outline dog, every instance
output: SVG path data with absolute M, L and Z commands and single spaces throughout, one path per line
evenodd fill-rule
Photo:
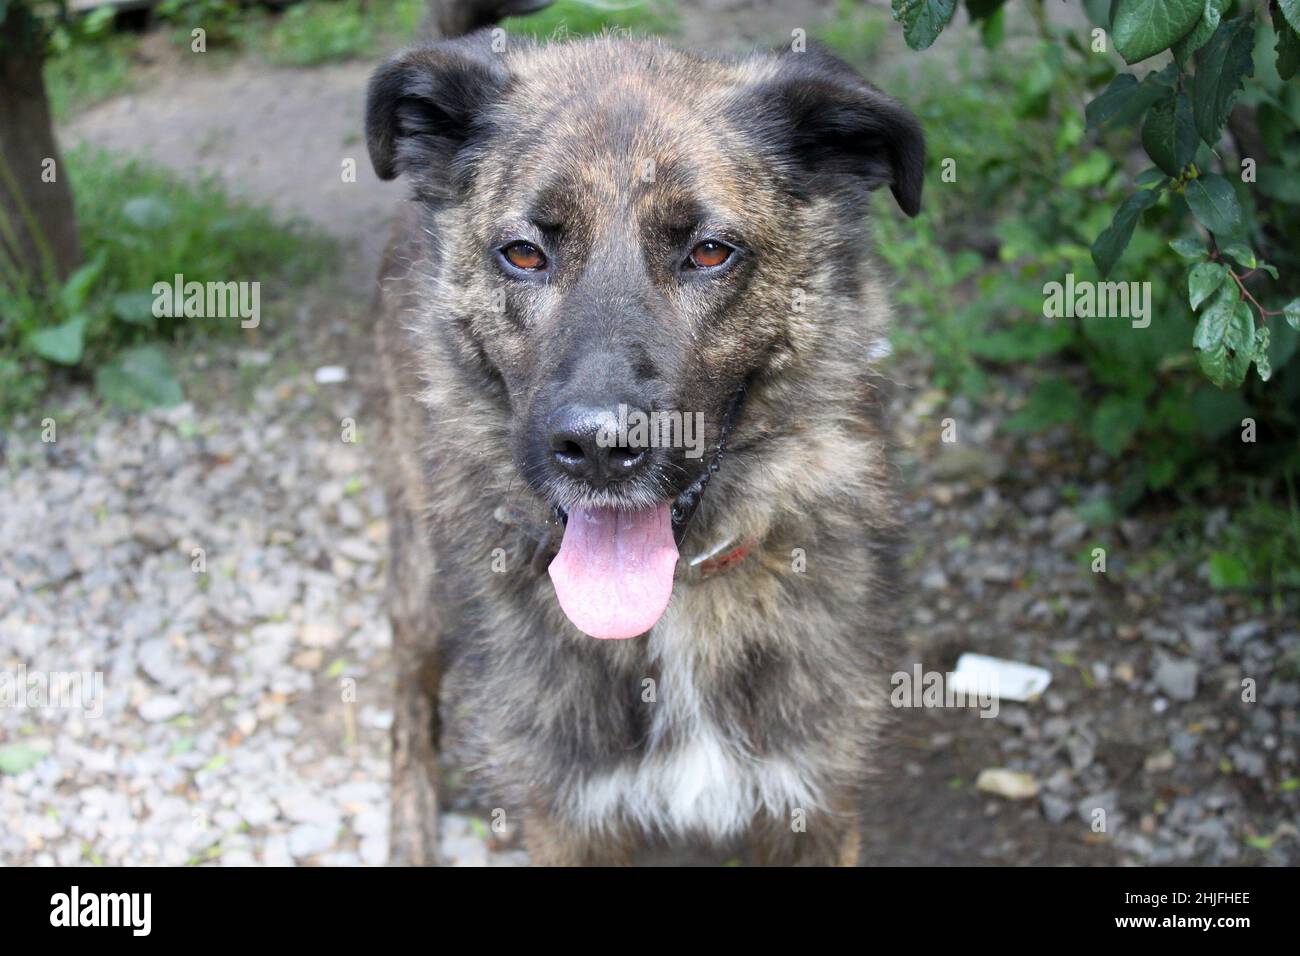
M 376 332 L 384 379 L 391 532 L 390 607 L 398 672 L 393 744 L 393 862 L 438 863 L 436 763 L 439 734 L 452 735 L 507 824 L 522 822 L 524 844 L 534 865 L 624 865 L 653 841 L 746 842 L 758 864 L 857 864 L 866 791 L 878 771 L 890 713 L 888 675 L 896 668 L 895 585 L 902 528 L 893 492 L 881 357 L 889 310 L 881 273 L 870 254 L 867 224 L 871 191 L 887 186 L 906 215 L 919 212 L 924 161 L 923 133 L 913 115 L 820 47 L 727 57 L 677 51 L 657 40 L 607 36 L 547 44 L 516 41 L 491 28 L 398 53 L 372 75 L 366 107 L 366 146 L 379 177 L 408 179 L 412 195 L 384 260 Z

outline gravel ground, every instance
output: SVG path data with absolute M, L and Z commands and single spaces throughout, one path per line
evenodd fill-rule
M 386 855 L 389 630 L 382 610 L 383 510 L 368 469 L 363 402 L 352 384 L 322 385 L 269 351 L 232 348 L 195 368 L 218 395 L 253 368 L 260 384 L 242 402 L 214 400 L 134 417 L 106 415 L 75 391 L 57 417 L 57 442 L 42 443 L 38 423 L 9 435 L 0 486 L 0 672 L 102 671 L 103 687 L 84 710 L 52 707 L 0 710 L 5 772 L 0 777 L 0 858 L 10 863 L 384 863 Z M 1138 576 L 1123 568 L 1160 524 L 1128 521 L 1104 577 L 1078 565 L 1087 532 L 1057 495 L 1069 475 L 1039 472 L 1032 461 L 1052 462 L 1069 446 L 992 451 L 991 419 L 973 428 L 969 443 L 938 452 L 926 423 L 963 410 L 934 410 L 935 397 L 912 392 L 899 401 L 916 546 L 907 576 L 911 649 L 925 670 L 949 670 L 960 651 L 977 650 L 1045 666 L 1054 682 L 1040 702 L 1002 705 L 996 720 L 965 711 L 919 709 L 903 714 L 901 768 L 881 798 L 873 829 L 872 859 L 881 862 L 1296 862 L 1296 734 L 1300 632 L 1219 598 L 1173 565 Z M 514 844 L 489 841 L 482 813 L 453 793 L 444 839 L 449 859 L 464 864 L 521 862 Z M 1014 800 L 974 788 L 979 772 L 1002 767 L 1030 775 L 1038 795 Z M 330 360 L 347 353 L 345 338 L 315 348 Z M 359 422 L 359 442 L 343 442 L 340 425 L 349 417 Z M 1241 702 L 1241 678 L 1256 680 L 1257 701 Z M 1098 806 L 1108 813 L 1104 834 L 1090 826 Z
M 104 416 L 79 395 L 57 417 L 57 442 L 43 443 L 38 432 L 20 430 L 9 437 L 1 487 L 0 538 L 9 543 L 0 559 L 0 667 L 12 671 L 103 671 L 101 717 L 75 709 L 10 710 L 3 714 L 4 737 L 20 741 L 17 770 L 0 778 L 0 857 L 13 862 L 184 863 L 188 861 L 382 863 L 387 859 L 385 738 L 391 718 L 385 687 L 390 632 L 381 605 L 384 525 L 380 493 L 367 481 L 364 451 L 340 440 L 339 420 L 357 415 L 355 391 L 314 384 L 306 371 L 254 390 L 249 408 L 184 406 L 136 417 Z M 264 352 L 243 350 L 231 356 L 243 367 L 270 368 Z
M 1037 665 L 1052 672 L 1052 684 L 1041 699 L 1025 704 L 1004 702 L 994 720 L 950 708 L 906 711 L 903 721 L 903 772 L 887 786 L 874 859 L 890 862 L 1204 864 L 1289 864 L 1300 862 L 1297 709 L 1300 704 L 1300 631 L 1294 595 L 1269 612 L 1258 599 L 1216 594 L 1205 581 L 1205 569 L 1159 547 L 1168 522 L 1157 510 L 1134 514 L 1109 531 L 1089 531 L 1068 499 L 1088 500 L 1105 492 L 1108 464 L 1071 444 L 1063 433 L 1014 443 L 997 432 L 1000 409 L 975 412 L 963 402 L 913 390 L 899 395 L 897 415 L 914 541 L 907 586 L 909 650 L 924 670 L 950 671 L 962 652 L 973 651 Z M 1025 774 L 1032 796 L 1012 798 L 976 787 L 982 770 L 1006 769 Z M 939 438 L 945 417 L 956 422 L 958 441 L 946 446 Z M 1106 572 L 1092 571 L 1092 547 L 1105 543 Z M 923 366 L 898 370 L 903 381 L 924 381 Z M 1098 808 L 1105 810 L 1105 831 L 1093 829 Z
M 64 137 L 143 149 L 180 168 L 213 168 L 237 188 L 357 242 L 342 283 L 306 291 L 293 319 L 266 323 L 267 339 L 205 349 L 182 372 L 190 404 L 134 417 L 104 412 L 76 388 L 51 402 L 58 440 L 43 442 L 40 418 L 14 423 L 0 446 L 0 682 L 55 671 L 101 672 L 103 687 L 84 707 L 0 707 L 0 863 L 382 864 L 386 862 L 390 635 L 382 604 L 385 526 L 364 392 L 372 380 L 364 310 L 393 194 L 368 179 L 322 198 L 310 170 L 333 182 L 339 156 L 354 154 L 362 68 L 356 64 L 293 72 L 240 64 L 228 73 L 188 73 L 85 114 Z M 1097 575 L 1079 558 L 1095 541 L 1073 506 L 1105 491 L 1107 468 L 1058 436 L 1013 442 L 995 430 L 1003 409 L 974 409 L 918 387 L 901 387 L 895 405 L 912 537 L 904 599 L 910 655 L 926 671 L 948 671 L 968 649 L 1049 668 L 1052 686 L 1031 704 L 1004 703 L 993 720 L 963 708 L 904 710 L 896 767 L 869 810 L 871 863 L 1300 863 L 1297 713 L 1300 708 L 1300 632 L 1294 599 L 1276 608 L 1212 592 L 1199 568 L 1156 548 L 1167 520 L 1159 511 L 1134 514 L 1106 535 L 1107 573 Z M 483 809 L 449 787 L 443 847 L 451 863 L 507 865 L 527 862 L 514 839 L 492 839 Z M 319 385 L 312 373 L 326 364 L 347 367 L 347 382 Z M 896 362 L 899 383 L 925 383 L 924 363 Z M 940 442 L 943 419 L 954 419 L 958 441 Z M 357 441 L 343 440 L 347 418 L 357 422 Z M 1243 701 L 1243 678 L 1254 680 L 1254 701 Z

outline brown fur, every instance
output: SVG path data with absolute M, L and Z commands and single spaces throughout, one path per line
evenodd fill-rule
M 864 251 L 867 191 L 888 182 L 911 213 L 919 196 L 916 143 L 890 143 L 888 129 L 873 149 L 914 152 L 876 160 L 865 178 L 839 170 L 834 156 L 803 171 L 774 142 L 787 133 L 771 109 L 798 109 L 804 94 L 851 98 L 893 122 L 910 123 L 897 107 L 820 53 L 817 69 L 770 54 L 729 61 L 677 53 L 656 42 L 608 38 L 482 54 L 482 38 L 405 54 L 372 84 L 370 144 L 380 174 L 410 176 L 416 195 L 386 261 L 378 331 L 390 400 L 386 443 L 393 527 L 392 608 L 399 674 L 395 740 L 395 859 L 428 863 L 434 856 L 432 757 L 438 680 L 447 729 L 507 822 L 524 820 L 527 848 L 539 864 L 624 863 L 648 836 L 684 837 L 617 811 L 593 821 L 577 810 L 584 785 L 690 743 L 691 725 L 655 719 L 655 709 L 680 705 L 687 690 L 747 762 L 795 767 L 818 797 L 811 807 L 763 805 L 748 830 L 764 863 L 852 864 L 859 854 L 859 810 L 885 725 L 894 636 L 890 594 L 899 532 L 883 423 L 883 383 L 871 349 L 885 334 L 887 307 L 877 269 Z M 704 412 L 710 449 L 717 443 L 730 396 L 747 388 L 721 464 L 684 535 L 683 559 L 728 538 L 759 542 L 736 568 L 709 579 L 678 579 L 667 615 L 649 635 L 626 641 L 596 641 L 576 631 L 559 609 L 549 579 L 531 564 L 537 536 L 496 515 L 507 504 L 541 527 L 579 492 L 529 473 L 529 441 L 551 377 L 605 345 L 642 348 L 673 387 L 665 405 Z M 688 286 L 658 271 L 675 253 L 655 224 L 701 205 L 742 226 L 751 259 L 715 286 Z M 556 257 L 583 263 L 539 288 L 507 288 L 504 310 L 490 307 L 504 282 L 484 256 L 506 225 L 523 224 L 537 201 L 565 224 Z M 459 71 L 491 91 L 465 141 L 420 134 L 443 119 L 389 109 L 423 79 Z M 570 322 L 594 301 L 594 317 L 577 336 Z M 645 679 L 656 681 L 656 701 L 642 700 Z M 505 572 L 492 569 L 496 548 L 505 552 Z M 623 318 L 642 309 L 642 326 Z

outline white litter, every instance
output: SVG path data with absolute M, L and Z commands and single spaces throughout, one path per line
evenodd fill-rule
M 1030 799 L 1038 795 L 1040 788 L 1038 783 L 1032 775 L 1003 768 L 988 768 L 981 771 L 976 782 L 976 788 L 981 791 L 998 795 L 1013 800 Z
M 948 683 L 950 688 L 970 694 L 991 693 L 1002 700 L 1024 702 L 1038 697 L 1050 685 L 1051 675 L 1048 670 L 1035 666 L 974 653 L 963 653 L 958 661 L 956 669 L 949 677 Z
M 346 368 L 341 366 L 324 366 L 317 369 L 314 374 L 314 378 L 317 383 L 324 384 L 331 384 L 345 382 L 348 378 L 348 372 Z

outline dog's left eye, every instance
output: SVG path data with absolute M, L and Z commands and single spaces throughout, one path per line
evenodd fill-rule
M 499 251 L 510 264 L 519 269 L 529 271 L 539 271 L 547 266 L 547 259 L 540 249 L 528 242 L 519 241 L 511 243 Z
M 731 257 L 734 252 L 733 248 L 717 240 L 706 240 L 697 244 L 691 251 L 685 264 L 686 268 L 701 269 L 709 269 L 718 267 L 726 263 Z

